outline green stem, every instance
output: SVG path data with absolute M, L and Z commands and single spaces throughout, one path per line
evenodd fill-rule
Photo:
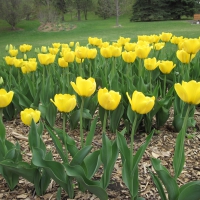
M 188 106 L 185 117 L 183 122 L 182 131 L 186 133 L 187 123 L 190 109 L 191 105 L 189 103 Z
M 164 74 L 164 86 L 163 97 L 165 97 L 166 91 L 166 74 Z
M 106 124 L 107 120 L 107 110 L 105 110 L 103 124 L 103 128 L 102 132 L 105 133 L 106 133 L 106 126 L 107 122 Z
M 63 113 L 63 132 L 64 144 L 65 150 L 66 158 L 64 162 L 68 163 L 68 152 L 66 138 L 66 131 L 65 133 L 66 125 L 66 113 Z
M 3 115 L 3 108 L 0 108 L 0 120 L 3 121 L 2 119 Z
M 82 60 L 81 58 L 81 62 L 79 66 L 79 73 L 82 78 Z
M 80 130 L 81 144 L 81 148 L 85 147 L 84 146 L 83 135 L 83 124 L 82 119 L 83 113 L 84 101 L 84 97 L 81 97 L 82 101 L 81 103 L 80 114 Z
M 89 60 L 89 77 L 91 77 L 91 67 L 92 65 L 91 60 Z
M 134 149 L 134 143 L 133 145 L 134 141 L 134 137 L 136 129 L 137 119 L 137 113 L 136 113 L 133 124 L 132 125 L 131 137 L 130 152 L 130 156 L 131 168 L 132 170 L 132 164 L 133 166 L 132 160 L 132 158 L 134 151 L 133 147 Z
M 139 61 L 138 72 L 139 77 L 142 76 L 142 59 L 140 57 Z
M 152 78 L 152 71 L 148 71 L 150 72 L 150 82 L 149 80 L 150 84 L 150 93 L 152 93 L 152 86 L 151 82 Z

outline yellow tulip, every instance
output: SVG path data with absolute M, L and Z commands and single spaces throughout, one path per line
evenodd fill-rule
M 171 41 L 172 44 L 174 44 L 178 45 L 179 43 L 183 38 L 183 36 L 177 37 L 178 36 L 173 36 L 170 41 Z
M 83 79 L 82 77 L 77 77 L 76 79 L 76 83 L 72 82 L 71 83 L 72 86 L 76 93 L 80 96 L 89 97 L 95 92 L 96 88 L 96 84 L 95 79 L 91 77 L 87 79 Z
M 108 47 L 102 47 L 100 50 L 100 54 L 105 58 L 111 58 L 112 56 L 112 52 L 110 44 Z
M 95 58 L 97 54 L 97 50 L 94 48 L 92 49 L 88 49 L 87 54 L 87 58 L 90 59 L 94 59 Z
M 148 58 L 144 60 L 144 65 L 146 69 L 151 71 L 155 69 L 158 65 L 158 63 L 155 57 L 153 58 Z
M 165 45 L 165 43 L 163 42 L 158 42 L 160 43 L 155 43 L 154 45 L 154 49 L 157 50 L 161 50 Z
M 15 59 L 14 62 L 14 66 L 17 68 L 22 66 L 23 60 L 24 59 Z
M 189 54 L 195 54 L 199 51 L 200 47 L 200 41 L 197 39 L 188 39 L 184 40 L 184 41 L 182 45 L 183 49 L 184 50 Z
M 163 33 L 161 35 L 160 33 L 160 38 L 163 42 L 167 42 L 170 41 L 171 37 L 172 37 L 172 33 L 161 32 Z
M 13 50 L 9 50 L 9 52 L 10 56 L 15 57 L 17 56 L 18 52 L 18 50 L 16 49 L 11 49 Z
M 74 42 L 70 42 L 69 45 L 71 47 L 75 46 L 74 45 Z
M 135 51 L 135 48 L 137 44 L 135 43 L 125 43 L 124 49 L 127 51 Z
M 186 82 L 182 81 L 182 86 L 180 83 L 176 83 L 174 86 L 175 90 L 177 94 L 180 98 L 182 100 L 187 103 L 196 105 L 200 103 L 200 82 L 197 82 L 193 80 L 192 80 L 188 82 Z
M 76 56 L 75 60 L 78 64 L 79 62 L 79 64 L 84 62 L 84 59 L 81 59 L 77 57 Z
M 27 73 L 31 72 L 36 71 L 37 67 L 37 62 L 35 61 L 23 61 L 22 64 L 21 69 L 24 74 Z
M 88 40 L 89 44 L 96 46 L 101 46 L 102 42 L 102 39 L 101 38 L 93 37 L 89 37 Z
M 129 102 L 131 105 L 132 110 L 140 114 L 146 114 L 151 111 L 155 103 L 155 98 L 154 96 L 150 97 L 145 96 L 142 92 L 134 91 L 132 95 L 132 100 L 130 97 L 128 93 L 126 91 L 126 94 L 128 98 Z
M 159 67 L 160 71 L 164 74 L 169 74 L 176 65 L 177 64 L 175 64 L 171 61 L 160 61 L 159 63 Z
M 67 63 L 63 57 L 62 58 L 58 58 L 58 62 L 59 66 L 63 68 L 68 67 L 68 61 Z
M 117 57 L 121 56 L 121 54 L 122 48 L 120 47 L 111 46 L 112 55 L 113 57 Z
M 38 122 L 40 118 L 41 112 L 37 110 L 35 110 L 31 108 L 28 109 L 27 107 L 26 109 L 20 112 L 20 116 L 22 121 L 24 124 L 29 126 L 29 124 L 30 126 L 33 119 L 36 124 Z
M 12 91 L 7 92 L 5 89 L 0 89 L 0 108 L 3 108 L 8 106 L 11 102 L 13 98 L 14 92 Z
M 73 51 L 65 51 L 64 54 L 64 56 L 63 56 L 65 60 L 65 61 L 69 63 L 74 62 L 75 56 L 75 52 Z
M 59 49 L 60 48 L 49 48 L 50 55 L 51 54 L 56 55 L 58 53 Z
M 62 49 L 69 48 L 69 45 L 67 44 L 61 44 L 62 48 Z
M 137 56 L 138 57 L 142 59 L 147 58 L 151 50 L 151 47 L 146 45 L 140 46 L 142 45 L 138 45 L 135 47 L 135 51 Z
M 87 58 L 87 54 L 88 48 L 83 46 L 80 46 L 76 48 L 75 53 L 76 57 L 80 58 L 78 59 L 83 59 Z
M 14 57 L 7 56 L 4 58 L 6 62 L 6 64 L 11 66 L 14 65 L 14 62 L 16 58 Z
M 52 43 L 52 45 L 53 47 L 58 49 L 61 45 L 60 43 Z
M 176 53 L 177 58 L 183 63 L 189 63 L 190 61 L 190 53 L 189 55 L 186 51 L 182 50 L 178 50 Z
M 117 42 L 122 46 L 123 46 L 127 43 L 130 42 L 131 38 L 128 38 L 120 37 Z
M 76 104 L 76 99 L 75 95 L 65 94 L 56 94 L 54 97 L 54 101 L 51 99 L 50 99 L 61 113 L 62 112 L 68 113 L 72 111 L 75 108 Z
M 44 53 L 48 52 L 47 51 L 47 47 L 46 46 L 42 46 L 41 48 L 41 52 Z
M 32 49 L 32 45 L 24 44 L 19 46 L 19 50 L 24 53 L 31 50 Z
M 132 51 L 127 52 L 125 51 L 123 52 L 122 53 L 122 57 L 125 62 L 129 63 L 133 63 L 135 61 L 136 57 L 136 53 Z
M 103 43 L 99 46 L 100 48 L 104 47 L 105 48 L 109 46 L 109 42 L 101 42 Z
M 54 62 L 55 58 L 55 55 L 49 54 L 38 54 L 38 59 L 40 63 L 40 64 L 47 65 L 48 65 Z
M 121 94 L 120 96 L 119 92 L 116 92 L 112 90 L 108 91 L 105 87 L 104 89 L 99 89 L 98 94 L 98 101 L 101 106 L 106 110 L 115 110 L 119 104 L 121 99 Z

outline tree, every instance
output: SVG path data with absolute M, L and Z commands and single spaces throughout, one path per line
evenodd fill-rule
M 132 11 L 133 9 L 133 14 L 130 20 L 133 21 L 147 21 L 160 20 L 169 19 L 169 15 L 165 9 L 167 6 L 164 0 L 136 0 L 135 4 L 133 4 Z
M 6 21 L 11 25 L 13 30 L 15 29 L 18 22 L 22 20 L 25 16 L 23 12 L 23 0 L 0 0 L 0 10 L 1 16 L 0 14 L 1 19 L 5 20 Z
M 55 5 L 60 12 L 61 16 L 61 21 L 64 21 L 64 15 L 67 11 L 67 1 L 65 0 L 57 0 L 56 2 L 55 0 Z
M 162 20 L 177 19 L 181 19 L 181 16 L 185 15 L 186 16 L 193 16 L 193 15 L 195 11 L 195 0 L 146 0 L 136 0 L 132 7 L 133 15 L 132 13 L 131 21 L 145 21 Z
M 110 17 L 111 17 L 111 16 L 113 13 L 113 9 L 112 4 L 110 0 L 98 0 L 98 2 L 96 14 L 104 19 L 106 19 Z

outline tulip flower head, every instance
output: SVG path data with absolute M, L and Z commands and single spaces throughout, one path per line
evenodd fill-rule
M 18 52 L 18 50 L 16 49 L 13 49 L 9 50 L 9 52 L 10 56 L 15 57 L 17 56 Z
M 64 51 L 63 55 L 64 53 L 64 56 L 63 56 L 66 62 L 70 63 L 74 62 L 75 56 L 75 52 L 73 51 Z
M 55 58 L 55 55 L 49 54 L 40 54 L 42 53 L 38 54 L 38 59 L 40 63 L 40 64 L 47 65 L 48 65 L 54 62 Z
M 163 42 L 158 42 L 160 43 L 155 43 L 154 45 L 154 49 L 157 50 L 161 50 L 165 45 L 165 43 Z
M 59 43 L 52 43 L 52 45 L 54 48 L 58 48 L 62 45 Z
M 183 101 L 189 104 L 193 104 L 196 105 L 200 103 L 200 82 L 197 82 L 193 80 L 192 80 L 188 82 L 186 82 L 182 81 L 182 84 L 178 83 L 175 84 L 174 87 L 177 94 L 180 98 Z
M 133 63 L 135 61 L 136 57 L 136 53 L 132 51 L 126 52 L 125 50 L 123 53 L 122 51 L 122 56 L 123 60 L 127 63 Z
M 136 48 L 137 43 L 125 43 L 124 49 L 127 51 L 135 51 L 135 46 Z
M 184 50 L 189 54 L 196 54 L 200 49 L 200 41 L 197 39 L 188 39 L 184 40 L 184 41 L 182 45 L 183 50 Z
M 170 41 L 171 37 L 172 37 L 172 33 L 161 32 L 163 33 L 161 35 L 160 33 L 160 38 L 163 42 L 167 42 Z
M 169 74 L 176 65 L 177 64 L 175 64 L 171 61 L 159 61 L 159 67 L 160 71 L 164 74 Z
M 137 56 L 138 57 L 142 59 L 143 59 L 147 58 L 151 50 L 151 47 L 147 45 L 138 45 L 135 47 L 135 51 Z
M 15 57 L 7 56 L 3 59 L 5 59 L 6 64 L 10 66 L 14 65 L 14 62 L 16 58 Z
M 105 58 L 111 58 L 112 56 L 112 54 L 111 45 L 107 46 L 109 47 L 102 47 L 100 50 L 100 54 Z
M 78 46 L 80 47 L 76 47 L 75 53 L 76 57 L 80 58 L 78 59 L 83 59 L 87 58 L 87 54 L 88 48 L 83 46 Z
M 26 109 L 20 112 L 20 116 L 22 121 L 24 124 L 29 126 L 29 124 L 30 126 L 33 119 L 36 124 L 38 121 L 39 121 L 41 113 L 40 111 L 32 109 L 33 108 L 26 108 Z
M 104 89 L 99 89 L 98 94 L 98 101 L 101 106 L 106 110 L 115 110 L 118 106 L 120 102 L 121 98 L 121 94 L 120 96 L 119 92 L 116 92 L 112 90 L 108 91 L 105 87 Z
M 68 113 L 72 111 L 75 108 L 76 104 L 76 99 L 75 95 L 65 94 L 56 94 L 54 97 L 54 101 L 51 99 L 50 99 L 54 104 L 60 112 Z
M 178 50 L 176 53 L 177 58 L 183 63 L 190 63 L 190 53 L 189 55 L 186 51 L 182 50 Z
M 96 88 L 96 84 L 95 79 L 91 77 L 87 79 L 83 79 L 82 77 L 77 77 L 76 79 L 76 83 L 72 82 L 71 83 L 72 86 L 75 91 L 79 96 L 88 97 L 89 97 L 95 92 Z
M 58 63 L 60 67 L 64 68 L 68 67 L 68 61 L 67 63 L 63 57 L 62 58 L 58 58 Z
M 126 94 L 131 105 L 132 110 L 140 114 L 146 114 L 152 110 L 155 103 L 155 98 L 154 96 L 150 97 L 145 96 L 142 92 L 134 91 L 132 95 L 132 100 L 130 97 L 128 93 L 126 91 Z
M 144 60 L 144 65 L 146 69 L 151 71 L 155 69 L 158 65 L 158 63 L 155 57 L 153 58 L 148 58 Z
M 14 92 L 12 91 L 7 92 L 5 89 L 0 89 L 0 108 L 3 108 L 8 106 L 11 102 L 13 98 Z
M 97 50 L 94 48 L 92 49 L 88 49 L 87 54 L 87 58 L 90 59 L 95 59 L 95 58 L 97 54 Z

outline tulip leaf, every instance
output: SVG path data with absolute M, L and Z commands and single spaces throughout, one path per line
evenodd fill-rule
M 155 185 L 161 198 L 161 200 L 167 200 L 167 198 L 165 194 L 164 189 L 159 179 L 156 175 L 151 172 L 150 173 L 151 177 L 153 181 L 153 182 Z
M 38 155 L 37 156 L 33 156 L 33 164 L 40 167 L 44 168 L 47 172 L 55 181 L 57 183 L 66 191 L 67 191 L 69 195 L 68 187 L 68 183 L 69 184 L 67 180 L 71 177 L 72 177 L 76 178 L 81 185 L 82 185 L 91 192 L 97 196 L 101 200 L 107 200 L 108 198 L 106 192 L 100 187 L 98 182 L 92 181 L 86 178 L 84 171 L 81 166 L 75 165 L 77 166 L 73 166 L 67 165 L 68 164 L 62 165 L 61 163 L 54 161 L 48 161 L 43 159 L 43 154 L 44 154 L 42 150 L 34 147 L 33 152 L 34 150 L 34 155 Z M 74 197 L 69 197 L 72 198 Z
M 66 133 L 66 137 L 67 147 L 68 149 L 70 154 L 71 154 L 72 157 L 74 157 L 74 155 L 78 152 L 78 148 L 76 146 L 76 142 L 67 134 Z M 57 128 L 54 128 L 54 129 L 56 132 L 58 136 L 62 141 L 64 144 L 63 131 Z
M 169 109 L 165 108 L 166 107 L 161 107 L 157 113 L 156 114 L 156 127 L 158 128 L 164 125 L 167 120 L 168 120 L 169 116 Z
M 137 152 L 136 153 L 134 157 L 133 158 L 133 169 L 131 169 L 133 174 L 140 161 L 148 145 L 149 144 L 152 137 L 154 133 L 154 130 L 152 130 L 152 132 L 148 135 L 144 144 L 142 145 L 141 146 Z
M 70 126 L 72 129 L 76 128 L 80 119 L 80 110 L 78 110 L 74 111 L 71 115 L 70 118 L 69 122 L 70 120 Z
M 4 144 L 5 140 L 6 132 L 5 127 L 3 123 L 2 119 L 0 119 L 0 139 Z
M 27 98 L 21 91 L 15 89 L 15 92 L 18 97 L 19 101 L 19 104 L 24 108 L 30 108 L 30 107 L 32 103 L 32 101 Z
M 46 107 L 45 118 L 50 125 L 51 126 L 53 127 L 55 123 L 56 118 L 57 108 L 53 105 L 54 104 L 50 102 L 50 103 L 45 106 Z
M 110 181 L 110 177 L 114 167 L 114 165 L 118 157 L 119 152 L 118 150 L 117 143 L 115 140 L 112 144 L 111 142 L 105 134 L 103 132 L 103 139 L 101 153 L 100 153 L 102 164 L 103 162 L 104 171 L 103 175 L 101 179 L 101 184 L 104 189 L 107 188 L 108 185 Z
M 184 184 L 186 185 L 182 186 L 182 189 L 179 190 L 181 191 L 178 199 L 179 200 L 186 200 L 190 199 L 195 200 L 199 200 L 200 194 L 200 189 L 199 191 L 200 185 L 200 181 L 196 181 L 188 184 Z
M 111 122 L 111 127 L 113 132 L 116 132 L 117 127 L 118 129 L 119 123 L 124 112 L 124 108 L 123 104 L 119 104 L 117 108 L 111 113 L 111 120 L 110 124 Z
M 178 177 L 182 171 L 185 161 L 184 146 L 185 134 L 185 130 L 182 129 L 179 133 L 177 137 L 176 142 L 174 156 L 173 161 L 173 165 L 175 173 L 175 178 L 179 178 Z
M 84 163 L 86 167 L 86 173 L 88 178 L 90 179 L 95 173 L 101 164 L 100 158 L 99 154 L 100 156 L 100 150 L 96 150 L 98 151 L 93 152 L 87 156 L 84 160 Z
M 45 126 L 53 141 L 57 151 L 58 151 L 58 152 L 60 156 L 64 163 L 65 162 L 67 161 L 66 158 L 66 157 L 63 151 L 62 145 L 54 133 L 50 128 L 49 126 L 45 125 Z
M 77 165 L 81 165 L 81 164 L 86 156 L 88 155 L 92 148 L 92 146 L 86 146 L 84 147 L 77 152 L 74 156 L 71 162 L 70 163 L 71 166 Z
M 97 120 L 97 116 L 92 122 L 90 128 L 90 130 L 86 138 L 86 139 L 85 145 L 88 146 L 86 145 L 91 145 L 92 143 L 95 132 Z
M 178 198 L 179 192 L 179 188 L 177 184 L 175 179 L 172 177 L 170 175 L 168 171 L 165 167 L 160 164 L 160 160 L 152 158 L 151 157 L 151 162 L 153 166 L 153 167 L 158 175 L 158 176 L 161 180 L 165 187 L 169 196 L 169 200 L 176 200 Z

